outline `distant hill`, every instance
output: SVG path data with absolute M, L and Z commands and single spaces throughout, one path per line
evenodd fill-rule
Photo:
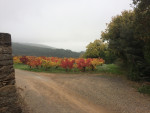
M 37 47 L 46 48 L 56 49 L 56 48 L 49 46 L 41 44 L 28 43 L 16 43 L 12 42 L 15 44 L 20 44 L 24 45 Z
M 14 57 L 15 56 L 23 55 L 30 56 L 40 56 L 55 57 L 70 57 L 77 58 L 79 57 L 81 53 L 79 52 L 74 52 L 70 50 L 60 49 L 55 48 L 53 47 L 47 46 L 40 44 L 23 43 L 14 43 L 13 41 L 12 45 L 12 49 Z

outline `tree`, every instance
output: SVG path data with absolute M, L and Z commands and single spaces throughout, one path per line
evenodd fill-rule
M 115 57 L 111 52 L 110 54 L 110 51 L 108 49 L 108 43 L 104 43 L 101 39 L 97 40 L 99 39 L 95 40 L 96 41 L 89 43 L 91 44 L 88 44 L 86 48 L 87 48 L 85 54 L 84 52 L 83 57 L 88 58 L 100 58 L 98 57 L 105 59 L 105 63 L 112 63 L 114 61 Z
M 134 39 L 135 28 L 134 23 L 135 19 L 135 15 L 134 11 L 123 11 L 121 15 L 118 15 L 112 18 L 112 21 L 108 24 L 107 29 L 103 32 L 102 32 L 101 36 L 103 40 L 107 40 L 109 44 L 108 46 L 111 50 L 113 52 L 120 58 L 121 58 L 124 64 L 128 67 L 129 73 L 129 78 L 135 80 L 139 80 L 142 76 L 142 74 L 140 70 L 143 68 L 139 63 L 143 62 L 144 57 L 143 50 L 143 45 L 144 45 L 143 41 L 139 40 L 135 38 Z
M 141 41 L 144 42 L 144 46 L 143 50 L 144 56 L 143 65 L 141 65 L 145 68 L 142 69 L 142 71 L 145 76 L 145 78 L 150 80 L 150 0 L 133 0 L 134 5 L 135 5 L 134 9 L 135 13 L 135 18 L 134 25 L 136 26 L 135 33 L 135 38 L 136 38 Z
M 86 48 L 87 48 L 85 53 L 84 56 L 88 58 L 94 58 L 103 57 L 104 55 L 104 50 L 106 50 L 107 46 L 107 44 L 103 43 L 102 40 L 94 40 L 96 41 L 89 43 L 91 44 L 88 44 Z
M 134 9 L 135 13 L 135 17 L 136 33 L 136 37 L 140 39 L 145 41 L 149 41 L 150 39 L 150 0 L 133 0 L 134 5 L 135 5 Z

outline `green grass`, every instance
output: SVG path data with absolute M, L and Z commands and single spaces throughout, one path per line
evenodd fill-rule
M 118 66 L 114 64 L 105 64 L 101 66 L 98 66 L 97 68 L 97 72 L 106 73 L 119 75 L 123 74 L 123 73 L 122 69 Z
M 120 66 L 118 66 L 114 64 L 105 64 L 101 66 L 98 66 L 96 70 L 94 71 L 88 70 L 87 68 L 86 72 L 82 72 L 77 69 L 73 69 L 68 71 L 69 72 L 64 71 L 66 70 L 60 67 L 56 69 L 57 68 L 53 68 L 53 67 L 47 70 L 46 70 L 43 68 L 31 68 L 27 65 L 21 64 L 14 64 L 14 68 L 19 69 L 31 71 L 37 72 L 41 72 L 54 73 L 76 73 L 74 74 L 81 73 L 101 73 L 114 74 L 118 74 L 116 75 L 122 74 L 122 72 L 119 67 Z
M 27 65 L 21 64 L 14 64 L 14 68 L 16 69 L 20 69 L 25 70 L 29 68 Z
M 139 86 L 138 90 L 140 93 L 149 94 L 150 96 L 150 85 L 144 85 L 140 87 Z
M 27 65 L 21 64 L 14 64 L 14 68 L 17 69 L 25 70 L 29 71 L 40 72 L 53 73 L 79 73 L 81 72 L 76 69 L 68 70 L 68 72 L 66 72 L 66 70 L 60 67 L 56 69 L 57 68 L 52 67 L 52 68 L 46 70 L 43 68 L 31 68 Z

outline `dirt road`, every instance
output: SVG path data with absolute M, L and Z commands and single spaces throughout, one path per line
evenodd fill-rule
M 31 113 L 150 113 L 150 98 L 139 93 L 133 88 L 129 85 L 127 85 L 126 81 L 119 78 L 107 76 L 98 75 L 82 74 L 84 75 L 74 74 L 56 74 L 38 73 L 19 70 L 15 70 L 16 72 L 16 83 L 17 87 L 19 87 L 21 95 L 23 96 L 29 108 Z

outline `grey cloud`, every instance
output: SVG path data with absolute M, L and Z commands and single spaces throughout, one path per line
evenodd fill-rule
M 121 13 L 121 11 L 131 9 L 130 6 L 131 0 L 0 0 L 0 32 L 8 32 L 12 34 L 12 40 L 16 42 L 30 42 L 48 44 L 52 45 L 55 47 L 71 49 L 77 51 L 85 50 L 86 45 L 90 42 L 96 39 L 100 38 L 100 32 L 106 28 L 106 24 L 111 20 L 111 17 Z

